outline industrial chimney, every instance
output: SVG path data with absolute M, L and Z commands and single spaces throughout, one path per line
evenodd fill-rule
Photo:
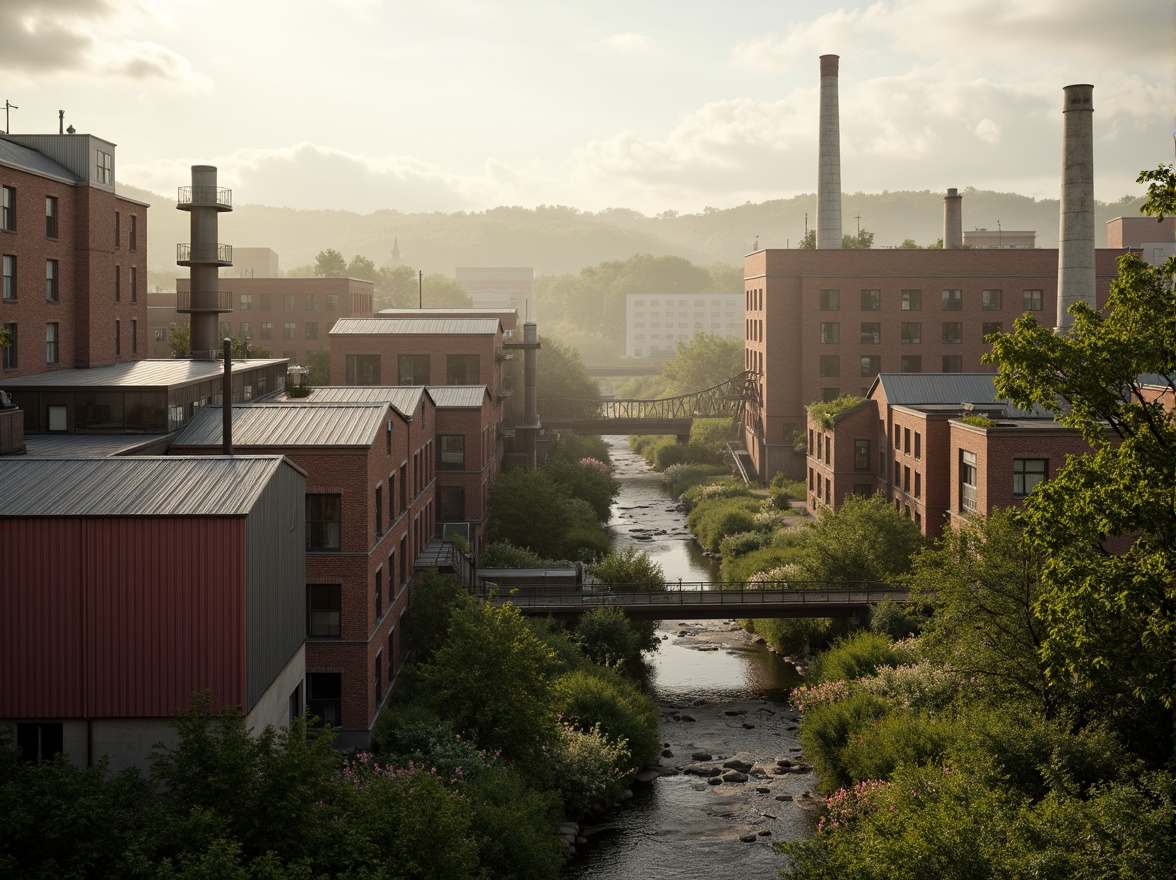
M 841 192 L 840 166 L 838 77 L 839 55 L 821 55 L 820 63 L 819 173 L 818 177 L 817 234 L 816 245 L 818 249 L 840 249 L 842 245 Z
M 1072 317 L 1068 312 L 1070 306 L 1077 302 L 1086 302 L 1091 308 L 1095 307 L 1095 267 L 1092 84 L 1076 84 L 1064 87 L 1063 120 L 1063 154 L 1060 215 L 1058 284 L 1056 333 L 1067 333 L 1072 325 Z
M 963 240 L 962 235 L 962 198 L 956 188 L 949 188 L 944 198 L 944 218 L 943 245 L 944 249 L 958 249 L 962 247 Z
M 214 360 L 218 352 L 219 314 L 232 311 L 230 293 L 218 291 L 219 267 L 232 265 L 232 246 L 218 242 L 218 213 L 232 210 L 231 190 L 217 187 L 217 170 L 215 166 L 195 165 L 191 167 L 192 185 L 178 189 L 177 209 L 190 212 L 190 242 L 177 245 L 177 265 L 190 267 L 190 288 L 186 297 L 182 294 L 178 297 L 177 312 L 190 314 L 190 349 L 192 359 Z

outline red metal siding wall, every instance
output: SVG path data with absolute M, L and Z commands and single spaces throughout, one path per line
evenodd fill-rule
M 128 518 L 83 520 L 69 519 L 6 520 L 0 526 L 0 552 L 17 588 L 2 590 L 0 630 L 0 717 L 167 717 L 173 709 L 187 704 L 192 691 L 211 688 L 221 703 L 242 704 L 245 698 L 244 624 L 244 521 L 239 519 Z

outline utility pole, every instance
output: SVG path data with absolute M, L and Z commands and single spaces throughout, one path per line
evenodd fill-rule
M 423 311 L 423 270 L 418 270 L 418 309 Z
M 5 106 L 6 124 L 4 133 L 9 134 L 11 133 L 10 127 L 9 110 L 12 109 L 19 109 L 19 107 L 10 103 L 9 99 L 5 99 Z

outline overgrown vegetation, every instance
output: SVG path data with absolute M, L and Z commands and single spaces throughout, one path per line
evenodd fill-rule
M 807 409 L 814 422 L 827 429 L 833 428 L 836 417 L 864 402 L 864 398 L 847 394 L 843 394 L 830 401 L 816 401 L 808 405 Z

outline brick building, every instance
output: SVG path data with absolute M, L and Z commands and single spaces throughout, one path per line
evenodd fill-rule
M 807 416 L 807 506 L 813 513 L 826 506 L 839 507 L 848 495 L 883 495 L 918 525 L 923 533 L 934 538 L 962 517 L 1019 504 L 1035 485 L 1055 474 L 1069 456 L 1091 451 L 1077 431 L 1064 427 L 1047 414 L 1024 412 L 997 398 L 992 374 L 882 374 L 874 381 L 864 401 L 823 424 Z M 961 420 L 966 416 L 985 416 L 992 424 L 984 427 Z
M 1108 248 L 1130 248 L 1138 250 L 1146 262 L 1153 266 L 1162 266 L 1167 259 L 1176 255 L 1176 217 L 1167 217 L 1160 221 L 1153 217 L 1140 216 L 1114 218 L 1106 223 Z
M 455 386 L 430 386 L 425 390 L 436 406 L 435 426 L 436 516 L 432 537 L 443 538 L 455 531 L 466 537 L 473 552 L 480 553 L 485 549 L 485 534 L 488 487 L 499 471 L 502 458 L 502 441 L 489 393 L 484 385 Z M 421 388 L 412 386 L 329 386 L 315 389 L 308 399 L 315 402 L 350 403 L 388 402 L 400 408 L 405 395 L 419 395 Z
M 1055 325 L 1058 272 L 1057 249 L 953 250 L 762 250 L 745 257 L 745 367 L 759 372 L 759 398 L 748 405 L 743 440 L 761 478 L 782 470 L 797 477 L 804 473 L 804 461 L 794 450 L 806 424 L 806 404 L 844 394 L 864 395 L 880 372 L 951 373 L 992 371 L 980 359 L 989 348 L 983 338 L 990 333 L 1011 331 L 1014 320 L 1027 312 L 1049 326 Z M 1122 250 L 1097 250 L 1095 261 L 1095 293 L 1098 306 L 1106 301 Z
M 17 744 L 28 759 L 66 752 L 75 764 L 92 767 L 106 753 L 112 770 L 148 764 L 147 755 L 157 741 L 176 741 L 170 725 L 172 710 L 188 705 L 192 693 L 212 689 L 219 704 L 240 706 L 250 728 L 284 724 L 302 711 L 304 667 L 303 505 L 305 474 L 280 456 L 198 458 L 125 456 L 98 458 L 0 458 L 0 551 L 5 587 L 0 592 L 0 722 L 15 726 Z
M 302 400 L 232 407 L 233 447 L 235 455 L 284 455 L 306 473 L 305 493 L 306 687 L 308 711 L 341 728 L 340 746 L 368 747 L 375 718 L 390 692 L 405 656 L 401 619 L 407 609 L 415 560 L 433 536 L 436 454 L 436 407 L 424 388 L 403 389 L 396 403 L 319 403 Z M 175 440 L 170 451 L 185 455 L 219 453 L 223 416 L 219 409 L 202 412 Z
M 228 294 L 233 311 L 221 315 L 218 335 L 242 338 L 296 364 L 306 365 L 310 353 L 329 349 L 329 331 L 339 319 L 372 315 L 374 285 L 368 281 L 346 278 L 300 278 L 222 277 L 219 288 L 222 295 Z M 173 321 L 187 323 L 177 312 L 175 317 L 161 314 L 152 318 L 153 326 L 160 327 Z M 178 278 L 177 294 L 181 297 L 189 291 L 189 279 Z
M 147 204 L 115 194 L 115 145 L 92 135 L 0 135 L 0 255 L 2 282 L 0 321 L 15 339 L 1 350 L 0 384 L 9 379 L 73 367 L 92 367 L 142 359 L 147 356 Z

